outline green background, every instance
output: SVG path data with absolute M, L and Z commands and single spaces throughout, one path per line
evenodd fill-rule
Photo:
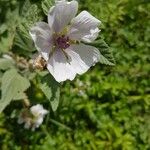
M 17 125 L 17 119 L 16 112 L 20 110 L 20 102 L 16 103 L 11 103 L 4 112 L 5 113 L 0 114 L 0 149 L 3 150 L 84 150 L 150 150 L 150 81 L 149 77 L 150 73 L 150 52 L 150 5 L 149 0 L 79 0 L 80 10 L 86 10 L 88 11 L 102 21 L 101 30 L 101 34 L 105 40 L 111 47 L 116 61 L 116 66 L 112 67 L 98 64 L 85 74 L 77 77 L 73 82 L 68 81 L 63 84 L 61 90 L 60 104 L 58 109 L 55 113 L 51 112 L 46 118 L 42 126 L 34 132 L 24 129 L 22 125 Z M 0 43 L 0 52 L 2 53 L 9 46 L 2 41 L 11 37 L 12 35 L 10 32 L 4 33 L 5 28 L 4 24 L 11 24 L 15 19 L 13 16 L 9 18 L 5 15 L 12 12 L 19 4 L 14 0 L 0 0 L 0 18 L 2 25 L 0 22 Z M 35 85 L 35 87 L 29 95 L 31 102 L 36 103 L 43 103 L 43 105 L 47 106 L 47 102 L 41 90 Z M 36 3 L 40 6 L 40 1 L 33 0 L 32 3 Z M 14 53 L 18 50 L 11 49 Z M 23 54 L 28 55 L 28 53 Z

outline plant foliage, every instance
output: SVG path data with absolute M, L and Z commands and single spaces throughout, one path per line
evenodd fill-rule
M 85 75 L 76 78 L 74 82 L 67 82 L 62 84 L 60 90 L 60 85 L 46 72 L 33 71 L 30 66 L 30 61 L 36 50 L 28 33 L 30 27 L 37 21 L 46 20 L 46 15 L 53 1 L 47 0 L 28 0 L 24 1 L 16 0 L 0 0 L 0 83 L 1 87 L 0 112 L 3 111 L 0 115 L 0 149 L 3 150 L 58 150 L 144 150 L 150 150 L 150 144 L 150 83 L 149 77 L 150 71 L 150 59 L 149 55 L 150 43 L 150 13 L 149 15 L 150 5 L 149 0 L 86 0 L 80 0 L 80 10 L 87 10 L 102 21 L 100 37 L 94 44 L 100 51 L 102 55 L 100 63 Z M 24 129 L 22 125 L 17 125 L 18 114 L 23 107 L 21 102 L 27 98 L 30 100 L 31 104 L 40 103 L 44 105 L 50 112 L 41 128 L 33 132 Z M 115 55 L 116 63 L 112 57 L 112 53 Z M 112 65 L 117 64 L 109 67 L 101 64 Z M 104 40 L 112 47 L 110 49 Z

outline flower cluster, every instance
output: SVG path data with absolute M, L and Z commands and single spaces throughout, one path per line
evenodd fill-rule
M 48 112 L 46 109 L 44 109 L 42 105 L 38 104 L 33 106 L 29 109 L 31 110 L 26 109 L 20 113 L 18 120 L 19 125 L 20 124 L 24 123 L 24 125 L 25 123 L 24 128 L 29 129 L 31 128 L 32 130 L 33 131 L 41 125 L 43 121 L 44 117 Z
M 81 13 L 76 16 L 78 9 L 78 2 L 74 0 L 69 2 L 65 0 L 57 0 L 54 6 L 49 10 L 48 17 L 48 23 L 42 22 L 38 22 L 35 26 L 31 28 L 30 33 L 31 36 L 39 53 L 44 59 L 46 63 L 46 67 L 56 80 L 56 81 L 60 82 L 64 81 L 68 79 L 73 80 L 77 74 L 82 74 L 86 72 L 89 68 L 99 61 L 100 57 L 100 51 L 95 47 L 84 44 L 89 43 L 94 41 L 97 38 L 100 31 L 98 27 L 101 22 L 86 11 L 82 11 Z

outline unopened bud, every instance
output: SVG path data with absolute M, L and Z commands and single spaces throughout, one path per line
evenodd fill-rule
M 46 62 L 42 56 L 40 55 L 36 57 L 33 61 L 33 67 L 34 69 L 43 70 L 46 66 Z

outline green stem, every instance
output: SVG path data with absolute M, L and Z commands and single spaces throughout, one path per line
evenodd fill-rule
M 56 125 L 69 131 L 71 131 L 73 130 L 69 127 L 53 119 L 50 119 L 50 121 Z

